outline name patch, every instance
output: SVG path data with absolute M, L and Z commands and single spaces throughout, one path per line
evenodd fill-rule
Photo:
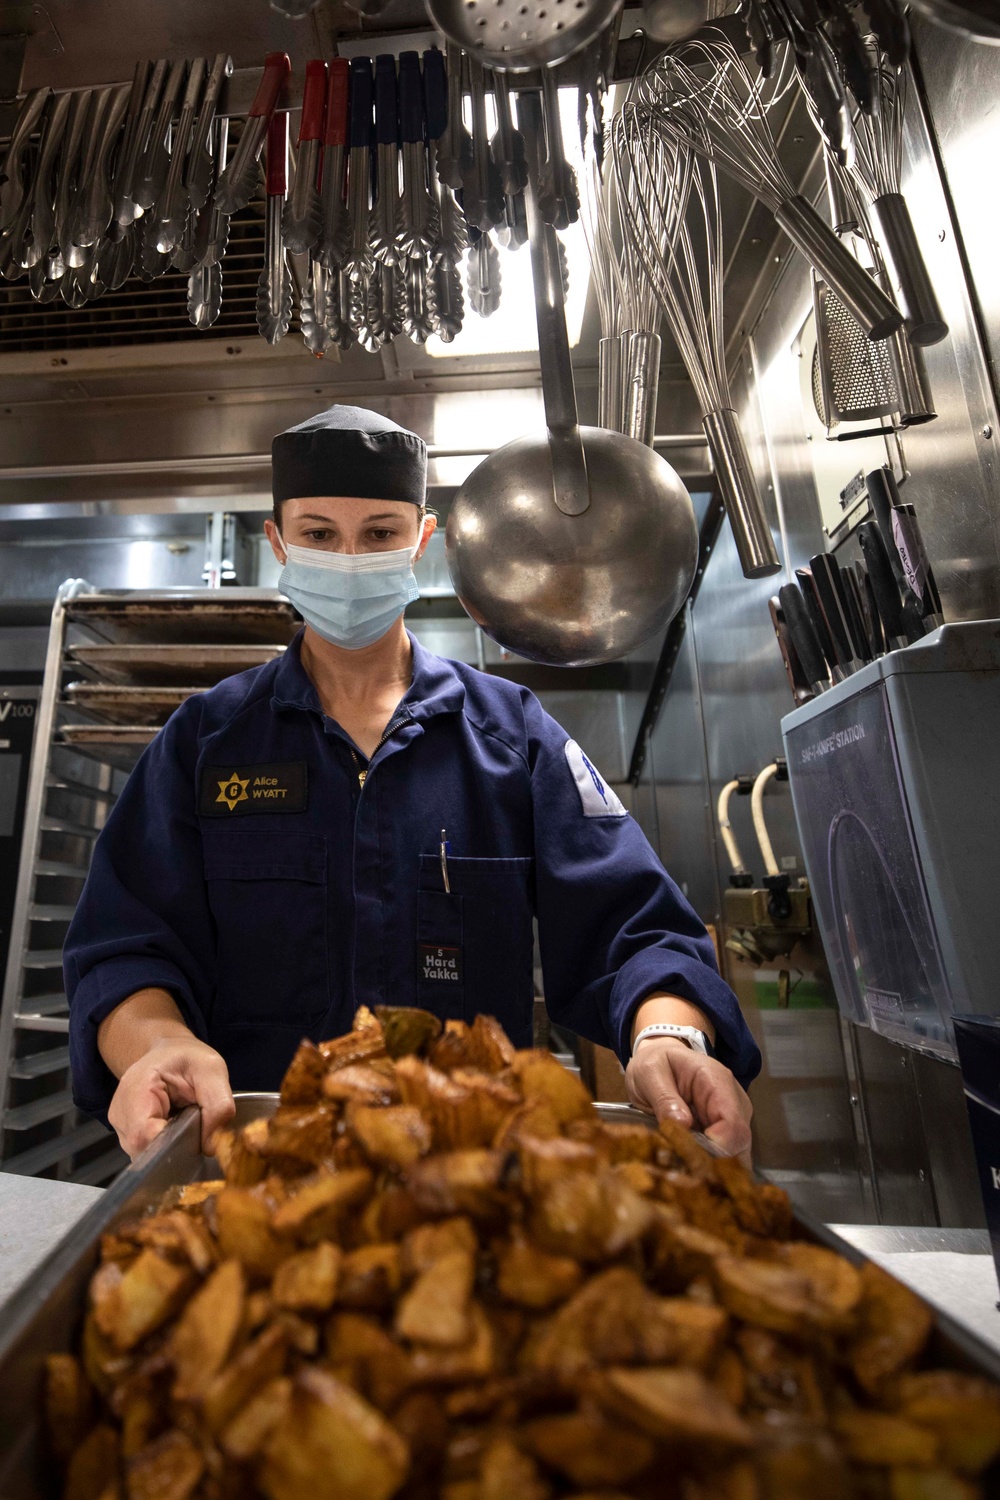
M 444 946 L 429 944 L 418 944 L 418 978 L 422 981 L 439 982 L 444 990 L 450 985 L 460 985 L 462 981 L 462 948 L 455 946 Z
M 247 766 L 220 765 L 203 767 L 201 774 L 198 811 L 203 816 L 229 817 L 252 814 L 305 811 L 307 806 L 307 762 L 300 761 Z

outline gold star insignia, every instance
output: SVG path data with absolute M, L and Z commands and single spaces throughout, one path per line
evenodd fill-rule
M 249 784 L 249 778 L 242 779 L 234 772 L 229 779 L 218 783 L 220 790 L 216 801 L 227 805 L 231 811 L 241 802 L 248 800 L 247 788 Z

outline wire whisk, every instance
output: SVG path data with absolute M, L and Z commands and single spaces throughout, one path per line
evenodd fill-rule
M 836 291 L 872 339 L 886 338 L 902 321 L 902 314 L 844 247 L 808 201 L 796 192 L 779 158 L 767 119 L 766 100 L 742 58 L 725 38 L 709 43 L 694 38 L 685 47 L 684 58 L 668 53 L 660 57 L 641 77 L 635 99 L 649 110 L 653 128 L 699 154 L 734 179 L 769 208 L 791 241 Z
M 654 435 L 660 354 L 659 326 L 662 315 L 656 294 L 622 227 L 614 176 L 603 173 L 595 151 L 588 153 L 582 178 L 581 219 L 590 260 L 602 331 L 599 347 L 599 425 L 629 435 L 650 445 Z
M 744 575 L 755 579 L 779 571 L 780 565 L 732 400 L 725 357 L 723 309 L 722 222 L 716 170 L 710 161 L 703 166 L 685 145 L 658 133 L 653 112 L 641 104 L 630 104 L 614 119 L 610 148 L 624 229 L 672 331 L 699 402 L 705 430 Z
M 852 170 L 871 202 L 880 232 L 879 237 L 905 315 L 907 335 L 912 343 L 923 346 L 934 344 L 946 338 L 948 331 L 921 252 L 906 200 L 902 194 L 903 133 L 907 91 L 907 67 L 893 67 L 872 35 L 864 39 L 878 83 L 872 113 L 859 112 L 855 122 L 856 148 Z

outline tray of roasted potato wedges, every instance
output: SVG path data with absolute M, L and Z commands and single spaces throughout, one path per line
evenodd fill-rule
M 122 1175 L 7 1309 L 0 1340 L 0 1494 L 7 1500 L 244 1500 L 841 1500 L 976 1500 L 999 1491 L 1000 1363 L 996 1355 L 831 1233 L 794 1217 L 786 1195 L 670 1122 L 661 1126 L 621 1106 L 595 1106 L 578 1078 L 544 1050 L 516 1051 L 494 1019 L 441 1023 L 425 1011 L 359 1010 L 350 1034 L 297 1050 L 278 1095 L 243 1095 L 210 1160 L 199 1153 L 199 1115 L 189 1109 Z

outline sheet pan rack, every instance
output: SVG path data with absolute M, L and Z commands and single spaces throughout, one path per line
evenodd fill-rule
M 0 1012 L 0 1170 L 91 1184 L 106 1184 L 125 1164 L 125 1158 L 102 1124 L 75 1109 L 69 1076 L 68 1011 L 62 976 L 62 945 L 81 893 L 96 839 L 139 756 L 180 701 L 234 673 L 270 660 L 284 650 L 299 623 L 290 605 L 277 591 L 264 589 L 99 591 L 83 580 L 70 580 L 60 588 L 53 610 L 30 777 L 8 963 Z

